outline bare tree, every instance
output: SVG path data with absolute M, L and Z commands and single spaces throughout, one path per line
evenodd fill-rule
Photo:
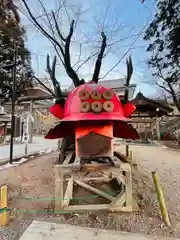
M 42 0 L 36 0 L 39 10 L 41 7 L 41 16 L 30 7 L 30 3 L 26 0 L 22 0 L 21 11 L 25 12 L 25 13 L 33 24 L 52 44 L 55 50 L 57 56 L 57 60 L 66 71 L 68 76 L 72 79 L 75 86 L 78 86 L 81 80 L 81 68 L 85 65 L 91 68 L 92 76 L 91 80 L 98 81 L 103 75 L 106 76 L 112 72 L 131 51 L 132 47 L 141 35 L 141 32 L 129 34 L 129 36 L 123 36 L 124 25 L 120 22 L 119 16 L 114 15 L 112 21 L 106 20 L 110 6 L 110 2 L 105 7 L 104 11 L 96 16 L 94 16 L 92 29 L 88 28 L 86 17 L 89 14 L 90 10 L 82 7 L 79 5 L 69 5 L 68 0 L 55 1 L 57 6 L 52 9 L 49 9 L 44 5 Z M 121 50 L 123 42 L 134 37 L 135 39 L 123 56 L 106 74 L 101 72 L 100 71 L 103 59 L 109 55 L 121 55 L 117 52 Z M 75 48 L 77 53 L 71 55 L 71 50 Z M 89 66 L 95 66 L 94 70 Z M 65 20 L 64 16 L 66 16 L 67 22 Z M 81 26 L 80 29 L 77 27 Z M 88 52 L 86 57 L 87 50 Z M 105 59 L 104 63 L 106 63 Z
M 81 60 L 81 51 L 82 46 L 86 42 L 80 43 L 80 48 L 78 60 L 75 64 L 72 64 L 72 57 L 70 52 L 71 46 L 75 41 L 73 38 L 74 31 L 77 24 L 77 20 L 82 12 L 80 8 L 76 13 L 76 20 L 70 21 L 70 25 L 69 30 L 66 36 L 60 28 L 59 19 L 58 20 L 60 10 L 63 6 L 66 10 L 65 1 L 60 1 L 57 11 L 51 11 L 51 13 L 47 12 L 47 11 L 43 4 L 41 0 L 38 1 L 42 8 L 44 13 L 43 17 L 45 17 L 45 27 L 42 22 L 42 16 L 38 17 L 40 18 L 34 16 L 26 0 L 22 0 L 25 8 L 31 21 L 38 30 L 52 43 L 59 60 L 61 63 L 70 79 L 72 80 L 75 87 L 79 86 L 79 85 L 84 83 L 84 80 L 79 78 L 78 71 L 83 65 L 94 57 L 97 57 L 94 68 L 93 75 L 91 80 L 97 83 L 99 79 L 101 66 L 103 59 L 107 52 L 105 52 L 106 48 L 112 47 L 113 43 L 111 45 L 107 45 L 107 38 L 105 33 L 102 28 L 101 34 L 102 40 L 98 49 L 90 56 L 85 59 Z M 54 86 L 57 99 L 60 99 L 61 93 L 60 83 L 56 80 L 55 74 L 56 62 L 56 57 L 54 57 L 52 68 L 50 66 L 50 57 L 48 54 L 47 59 L 47 70 Z M 91 36 L 89 39 L 86 39 L 87 44 L 91 40 Z

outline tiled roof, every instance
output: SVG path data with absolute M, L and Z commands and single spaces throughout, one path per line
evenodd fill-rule
M 125 82 L 125 78 L 121 78 L 121 79 L 104 80 L 100 80 L 99 83 L 100 84 L 104 86 L 104 87 L 111 88 L 117 88 L 124 87 Z
M 104 80 L 100 80 L 98 83 L 107 88 L 117 89 L 118 88 L 123 88 L 125 84 L 125 80 L 127 79 L 124 78 L 119 78 L 121 79 Z M 74 84 L 72 84 L 68 89 L 68 90 L 72 90 L 74 86 Z M 136 86 L 135 84 L 131 84 L 130 87 L 134 87 Z

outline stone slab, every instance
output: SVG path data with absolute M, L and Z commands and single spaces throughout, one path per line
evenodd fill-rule
M 105 240 L 105 239 L 112 240 L 175 240 L 175 238 L 156 237 L 130 233 L 115 231 L 105 230 L 93 228 L 88 228 L 75 226 L 66 224 L 62 224 L 51 222 L 37 221 L 33 221 L 31 224 L 20 238 L 19 240 L 61 240 L 59 239 L 67 240 Z

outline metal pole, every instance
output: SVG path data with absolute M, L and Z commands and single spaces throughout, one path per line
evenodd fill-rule
M 28 143 L 26 141 L 25 146 L 25 157 L 29 156 L 28 155 Z
M 32 143 L 33 137 L 33 132 L 32 134 L 33 129 L 33 125 L 32 121 L 33 115 L 33 101 L 30 102 L 29 111 L 30 115 L 28 119 L 29 131 L 29 138 L 28 142 L 31 143 Z
M 160 137 L 160 130 L 159 121 L 158 116 L 159 118 L 158 114 L 159 112 L 159 108 L 157 108 L 156 111 L 156 127 L 157 139 L 158 141 L 161 140 Z
M 11 132 L 10 149 L 10 159 L 9 161 L 11 165 L 13 161 L 13 144 L 14 138 L 15 122 L 15 109 L 16 93 L 16 68 L 17 54 L 16 47 L 15 45 L 14 52 L 14 62 L 15 64 L 12 70 L 12 78 L 13 82 L 12 87 L 12 106 L 11 123 Z

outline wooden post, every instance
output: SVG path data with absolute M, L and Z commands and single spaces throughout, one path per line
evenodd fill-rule
M 73 177 L 72 177 L 70 178 L 69 178 L 66 191 L 65 194 L 63 202 L 63 207 L 67 207 L 69 204 L 69 203 L 73 196 Z
M 132 178 L 131 165 L 127 163 L 126 164 L 125 179 L 125 187 L 126 203 L 126 208 L 130 211 L 132 211 Z
M 133 156 L 132 151 L 133 150 L 129 151 L 129 157 L 132 162 L 133 160 Z
M 157 197 L 159 204 L 162 216 L 166 225 L 169 227 L 171 226 L 171 224 L 168 214 L 164 198 L 163 193 L 163 191 L 160 184 L 158 174 L 157 172 L 152 172 L 152 175 L 154 183 L 157 196 Z
M 61 149 L 62 139 L 59 139 L 58 142 L 58 150 L 60 150 Z
M 7 186 L 2 186 L 1 189 L 1 209 L 6 208 L 7 208 Z M 8 213 L 9 212 L 5 211 L 1 213 L 1 221 L 0 226 L 4 226 L 8 224 Z
M 58 212 L 62 210 L 63 206 L 63 179 L 64 175 L 63 177 L 63 171 L 59 165 L 56 165 L 55 168 L 55 212 Z
M 126 155 L 128 158 L 129 154 L 129 146 L 130 145 L 126 144 Z

